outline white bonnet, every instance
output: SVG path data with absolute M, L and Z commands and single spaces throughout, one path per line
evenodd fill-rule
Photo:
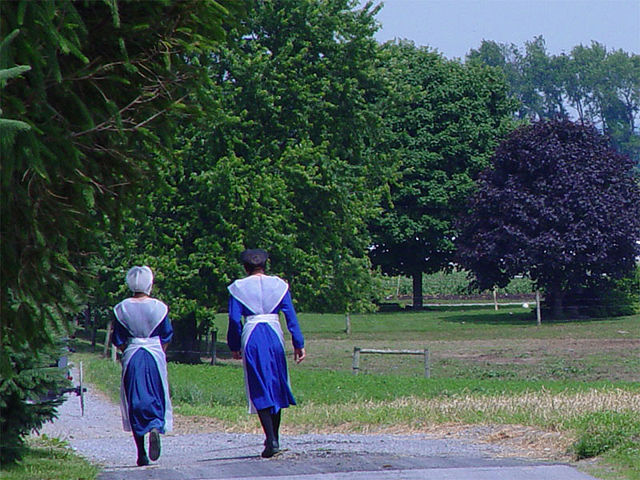
M 149 295 L 151 291 L 153 283 L 153 274 L 151 269 L 147 266 L 133 266 L 128 272 L 126 276 L 126 281 L 128 286 L 134 293 L 141 292 Z

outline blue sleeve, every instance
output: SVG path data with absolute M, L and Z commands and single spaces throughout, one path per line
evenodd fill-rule
M 150 337 L 159 336 L 162 344 L 167 344 L 172 340 L 173 334 L 173 330 L 168 314 L 162 321 L 154 330 Z
M 227 342 L 231 351 L 241 351 L 241 343 L 242 325 L 241 321 L 242 315 L 242 304 L 231 295 L 228 302 L 229 322 L 227 336 Z
M 292 341 L 294 348 L 304 348 L 304 338 L 301 332 L 294 307 L 292 301 L 290 293 L 288 291 L 279 305 L 279 308 L 284 314 L 287 323 L 287 327 L 292 336 Z
M 113 323 L 113 331 L 111 339 L 112 343 L 117 347 L 119 347 L 127 342 L 131 335 L 129 331 L 116 319 Z

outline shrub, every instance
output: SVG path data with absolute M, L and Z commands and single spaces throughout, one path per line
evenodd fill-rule
M 578 438 L 572 447 L 572 453 L 579 459 L 595 457 L 609 451 L 628 449 L 640 442 L 640 420 L 630 412 L 621 412 L 608 411 L 592 413 L 584 417 L 578 427 Z
M 599 283 L 599 285 L 583 289 L 572 298 L 579 307 L 579 314 L 590 317 L 611 317 L 631 315 L 636 313 L 640 313 L 640 265 L 632 274 L 619 280 L 613 280 Z
M 28 348 L 14 349 L 9 345 L 3 345 L 11 364 L 12 373 L 0 378 L 0 464 L 12 463 L 21 458 L 25 446 L 24 437 L 33 430 L 37 430 L 46 422 L 56 417 L 55 408 L 62 403 L 62 398 L 57 395 L 50 395 L 69 385 L 63 371 L 57 367 L 58 352 L 55 348 L 44 352 L 32 352 Z

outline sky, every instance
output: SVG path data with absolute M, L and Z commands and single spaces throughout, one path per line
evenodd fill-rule
M 640 54 L 640 0 L 385 0 L 383 8 L 375 18 L 383 25 L 375 37 L 380 42 L 396 39 L 408 39 L 420 46 L 430 46 L 449 58 L 463 58 L 470 49 L 479 47 L 483 39 L 501 43 L 514 44 L 523 49 L 524 43 L 539 35 L 544 37 L 547 50 L 550 54 L 569 53 L 574 46 L 581 44 L 588 46 L 594 41 L 604 44 L 608 50 L 621 49 L 629 53 Z

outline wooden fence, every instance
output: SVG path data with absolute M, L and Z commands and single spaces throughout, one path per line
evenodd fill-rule
M 353 374 L 358 374 L 360 368 L 359 365 L 361 354 L 381 354 L 404 355 L 423 355 L 424 357 L 425 378 L 430 378 L 429 354 L 429 350 L 426 348 L 422 350 L 410 350 L 366 349 L 358 347 L 354 347 L 352 365 Z

